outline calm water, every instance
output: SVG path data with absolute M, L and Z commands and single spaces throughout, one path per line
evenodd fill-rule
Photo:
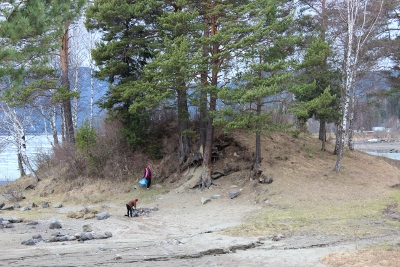
M 16 151 L 13 145 L 10 144 L 5 147 L 0 146 L 0 184 L 2 184 L 6 181 L 14 180 L 20 177 L 20 174 L 18 168 Z M 51 149 L 51 143 L 52 139 L 50 135 L 41 135 L 37 136 L 27 136 L 27 148 L 28 156 L 30 160 L 33 167 L 36 168 L 36 164 L 35 160 L 38 153 L 50 153 Z M 388 153 L 370 152 L 366 152 L 372 155 L 385 157 L 397 160 L 400 160 L 400 153 Z M 0 144 L 6 143 L 6 137 L 0 135 Z
M 8 144 L 3 148 L 1 145 L 0 154 L 0 184 L 6 181 L 10 180 L 14 180 L 20 177 L 20 173 L 18 169 L 18 163 L 16 151 L 15 147 L 9 142 L 7 142 L 7 137 L 3 136 L 0 136 L 0 144 Z M 35 160 L 38 153 L 49 153 L 51 146 L 51 139 L 50 135 L 42 135 L 38 136 L 27 136 L 27 154 L 32 165 L 36 170 L 36 164 Z
M 369 154 L 377 156 L 381 156 L 397 160 L 400 160 L 400 153 L 388 153 L 372 152 L 366 152 Z

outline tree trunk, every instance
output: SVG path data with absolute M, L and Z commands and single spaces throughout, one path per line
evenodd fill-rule
M 307 130 L 307 123 L 306 119 L 302 118 L 297 118 L 297 128 L 302 132 L 306 132 Z
M 333 153 L 333 155 L 337 155 L 338 151 L 339 151 L 340 141 L 339 127 L 338 124 L 335 124 L 336 129 L 335 136 L 335 145 Z
M 201 186 L 202 190 L 203 190 L 210 187 L 212 183 L 211 174 L 211 165 L 212 149 L 213 131 L 214 133 L 213 124 L 213 118 L 209 117 L 207 125 L 207 133 L 206 142 L 204 150 L 202 169 L 201 182 Z
M 22 160 L 24 164 L 27 168 L 34 179 L 34 183 L 37 184 L 39 180 L 38 175 L 37 177 L 36 172 L 31 165 L 26 152 L 26 142 L 25 135 L 22 135 L 21 140 L 21 148 L 20 153 Z
M 348 138 L 348 146 L 350 150 L 354 150 L 353 133 L 354 135 L 353 130 L 354 132 L 353 127 L 353 119 L 350 119 L 349 123 Z
M 75 96 L 72 100 L 73 103 L 72 108 L 72 119 L 74 132 L 75 132 L 78 126 L 78 98 L 76 97 Z M 75 73 L 75 77 L 74 81 L 73 90 L 74 92 L 78 92 L 79 80 L 79 68 L 80 67 L 76 66 L 74 71 Z
M 90 127 L 94 127 L 94 88 L 95 84 L 94 77 L 94 73 L 93 69 L 94 67 L 92 63 L 90 63 Z
M 65 120 L 65 116 L 63 107 L 61 106 L 60 112 L 61 116 L 61 139 L 63 144 L 65 144 L 66 140 L 66 135 Z
M 350 103 L 349 110 L 349 119 L 348 138 L 348 146 L 350 150 L 354 150 L 353 136 L 354 126 L 354 108 L 355 104 L 354 102 L 355 98 L 354 95 L 355 97 L 354 87 L 352 90 Z
M 184 133 L 189 129 L 189 114 L 187 102 L 187 91 L 184 89 L 180 90 L 178 90 L 178 116 L 179 134 L 179 138 L 178 155 L 179 165 L 182 165 L 186 160 L 190 152 L 190 140 L 188 136 L 188 135 Z M 185 88 L 185 86 L 181 87 Z
M 199 135 L 198 148 L 199 152 L 202 148 L 201 154 L 203 154 L 205 145 L 206 145 L 206 139 L 207 133 L 206 129 L 207 111 L 207 94 L 204 88 L 200 92 L 200 100 L 199 109 L 200 113 L 199 118 Z M 209 19 L 207 15 L 205 15 L 204 18 L 204 36 L 205 38 L 209 38 Z M 205 71 L 201 73 L 201 82 L 204 87 L 208 86 L 208 76 L 205 69 Z M 203 45 L 203 58 L 206 58 L 208 56 L 209 50 L 207 45 Z
M 340 137 L 339 145 L 337 153 L 337 159 L 336 164 L 334 168 L 334 171 L 339 172 L 341 168 L 343 156 L 344 150 L 344 134 L 341 134 L 341 139 Z
M 322 147 L 321 149 L 322 151 L 326 151 L 326 124 L 325 119 L 320 119 L 319 137 L 319 139 L 320 139 L 322 143 Z
M 56 108 L 54 105 L 51 109 L 52 113 L 52 115 L 50 119 L 52 135 L 54 144 L 55 146 L 59 145 L 58 134 L 56 126 L 57 124 L 57 117 Z
M 66 22 L 65 27 L 65 32 L 61 39 L 62 44 L 60 52 L 61 68 L 61 82 L 62 84 L 69 92 L 70 88 L 70 84 L 68 75 L 69 71 L 68 60 L 68 46 L 69 44 L 68 39 L 69 37 L 68 32 L 69 24 L 70 23 Z M 75 145 L 75 140 L 73 124 L 71 105 L 70 99 L 66 99 L 62 101 L 64 114 L 64 118 L 65 134 L 66 139 L 65 141 L 71 145 Z
M 25 176 L 26 174 L 23 164 L 22 156 L 20 151 L 19 150 L 17 154 L 18 158 L 18 167 L 20 174 L 21 177 Z
M 347 115 L 349 103 L 349 99 L 348 90 L 345 90 L 345 91 L 342 96 L 343 98 L 342 106 L 341 111 L 342 109 L 342 114 L 341 121 L 338 128 L 338 133 L 340 138 L 339 143 L 337 155 L 337 160 L 336 164 L 334 168 L 334 171 L 338 172 L 340 171 L 343 157 L 343 153 L 345 141 L 347 125 Z
M 207 188 L 212 185 L 211 170 L 212 146 L 214 137 L 213 114 L 216 109 L 216 93 L 213 89 L 209 93 L 209 109 L 207 113 L 206 143 L 204 148 L 203 165 L 203 169 L 201 179 L 202 189 L 203 191 L 206 186 Z M 217 88 L 218 86 L 219 60 L 218 56 L 219 50 L 219 43 L 214 43 L 210 48 L 211 52 L 214 57 L 210 63 L 211 65 L 211 86 Z M 214 37 L 218 31 L 218 15 L 212 15 L 208 20 L 209 34 Z M 208 30 L 207 35 L 208 37 Z
M 253 168 L 254 171 L 257 171 L 260 167 L 262 159 L 261 156 L 261 122 L 258 122 L 256 134 L 256 141 L 255 162 Z M 257 104 L 257 116 L 261 116 L 261 112 L 262 104 L 258 103 Z

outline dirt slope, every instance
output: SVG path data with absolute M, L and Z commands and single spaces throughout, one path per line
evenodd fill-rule
M 103 202 L 89 203 L 86 196 L 104 191 L 103 185 L 96 184 L 62 194 L 57 187 L 54 194 L 40 197 L 41 193 L 48 192 L 50 183 L 45 181 L 35 189 L 28 192 L 26 202 L 47 200 L 53 203 L 64 202 L 64 208 L 37 208 L 30 212 L 12 211 L 0 211 L 0 217 L 7 218 L 15 217 L 38 221 L 39 225 L 33 228 L 23 223 L 15 224 L 14 228 L 0 229 L 0 248 L 0 266 L 199 266 L 355 266 L 400 266 L 398 247 L 400 243 L 396 206 L 383 215 L 385 207 L 399 200 L 399 162 L 373 156 L 357 151 L 346 151 L 341 173 L 332 172 L 336 159 L 331 153 L 333 147 L 328 146 L 328 151 L 320 151 L 320 142 L 309 136 L 293 137 L 281 134 L 275 134 L 262 140 L 263 174 L 274 179 L 271 184 L 262 184 L 257 180 L 251 180 L 248 168 L 252 164 L 253 138 L 236 132 L 232 143 L 221 150 L 222 158 L 215 162 L 214 170 L 223 173 L 233 169 L 238 170 L 214 180 L 215 185 L 204 191 L 188 188 L 189 178 L 195 179 L 199 171 L 191 169 L 181 173 L 171 172 L 177 167 L 170 161 L 154 162 L 155 172 L 154 187 L 149 191 L 132 187 L 118 194 L 103 195 Z M 46 237 L 52 234 L 47 225 L 53 220 L 60 220 L 63 225 L 62 232 L 76 233 L 81 231 L 84 224 L 91 224 L 94 231 L 111 231 L 114 237 L 103 240 L 92 240 L 81 243 L 74 241 L 50 243 L 41 242 L 31 247 L 20 244 L 37 232 Z M 68 211 L 84 209 L 83 207 L 109 211 L 112 216 L 104 221 L 93 219 L 71 219 L 66 216 Z M 139 195 L 141 208 L 155 207 L 159 210 L 137 218 L 125 218 L 125 200 Z M 229 190 L 242 189 L 241 194 L 237 198 L 229 199 Z M 68 201 L 79 194 L 82 198 L 82 203 Z M 201 203 L 202 198 L 218 197 L 205 204 Z

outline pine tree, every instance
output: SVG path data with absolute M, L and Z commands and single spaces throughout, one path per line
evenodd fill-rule
M 314 39 L 308 46 L 301 63 L 296 67 L 297 73 L 295 80 L 296 85 L 292 88 L 295 88 L 291 91 L 295 93 L 296 100 L 299 104 L 294 105 L 292 109 L 300 123 L 305 123 L 307 119 L 312 118 L 312 117 L 320 121 L 319 139 L 322 141 L 322 150 L 325 150 L 326 136 L 326 122 L 337 122 L 340 115 L 337 111 L 339 104 L 339 88 L 340 74 L 333 70 L 328 64 L 327 59 L 331 51 L 329 45 L 320 39 Z M 329 93 L 329 94 L 336 95 L 336 98 L 332 98 L 330 105 L 330 112 L 326 112 L 317 108 L 315 101 L 319 102 L 322 96 Z M 326 101 L 320 109 L 328 109 Z M 306 102 L 312 102 L 309 106 Z M 295 110 L 300 107 L 301 110 L 297 111 Z M 328 93 L 326 90 L 329 88 Z M 308 112 L 303 111 L 308 110 Z
M 243 69 L 237 74 L 235 86 L 222 89 L 219 94 L 223 102 L 231 107 L 224 110 L 219 118 L 218 123 L 225 124 L 227 129 L 243 128 L 255 133 L 256 143 L 255 159 L 253 170 L 257 172 L 261 162 L 261 135 L 272 130 L 283 130 L 286 126 L 273 122 L 272 113 L 266 110 L 279 100 L 280 95 L 289 88 L 294 63 L 290 58 L 298 41 L 289 31 L 292 21 L 292 10 L 290 6 L 281 5 L 280 1 L 252 1 L 245 9 L 250 18 L 247 25 L 248 33 L 237 48 L 244 53 L 238 55 L 239 64 Z
M 99 105 L 108 110 L 111 117 L 118 118 L 124 124 L 124 131 L 130 144 L 137 148 L 150 143 L 149 138 L 153 137 L 149 130 L 150 126 L 150 116 L 154 106 L 159 104 L 156 99 L 149 99 L 149 106 L 139 99 L 147 97 L 143 86 L 150 89 L 151 85 L 144 83 L 138 86 L 139 81 L 144 77 L 144 66 L 154 58 L 156 49 L 162 41 L 158 35 L 158 25 L 157 20 L 163 13 L 166 7 L 163 1 L 154 1 L 142 0 L 131 2 L 120 0 L 96 0 L 86 11 L 86 26 L 89 31 L 98 31 L 101 35 L 101 41 L 92 52 L 92 57 L 99 69 L 95 77 L 106 80 L 112 85 Z M 134 109 L 131 105 L 141 102 L 137 104 Z
M 72 123 L 72 117 L 69 87 L 68 68 L 68 31 L 70 22 L 79 17 L 86 0 L 61 1 L 57 0 L 47 0 L 45 1 L 33 0 L 28 1 L 21 5 L 20 1 L 11 1 L 10 9 L 6 9 L 3 15 L 5 20 L 1 22 L 1 26 L 0 36 L 9 41 L 2 49 L 3 55 L 7 55 L 7 51 L 14 51 L 6 57 L 2 56 L 10 64 L 9 68 L 2 70 L 10 77 L 15 77 L 14 82 L 19 83 L 21 85 L 29 78 L 37 83 L 28 87 L 20 86 L 21 87 L 15 89 L 20 92 L 27 88 L 33 93 L 32 89 L 37 88 L 39 91 L 44 89 L 55 88 L 54 83 L 55 71 L 50 68 L 49 62 L 52 56 L 56 54 L 59 58 L 61 73 L 61 87 L 57 93 L 64 92 L 63 97 L 58 99 L 62 102 L 64 114 L 64 123 L 66 127 L 66 141 L 70 144 L 74 144 L 74 131 Z M 26 97 L 30 93 L 25 93 Z M 23 99 L 14 99 L 20 101 Z

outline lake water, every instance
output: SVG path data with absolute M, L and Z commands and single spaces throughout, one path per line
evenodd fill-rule
M 0 146 L 0 184 L 10 181 L 14 180 L 20 177 L 20 173 L 18 169 L 18 164 L 16 150 L 12 144 L 9 144 L 5 147 Z M 52 137 L 49 135 L 40 135 L 36 136 L 27 136 L 27 153 L 33 167 L 36 169 L 36 164 L 35 160 L 38 153 L 51 153 L 51 147 Z M 390 153 L 370 152 L 366 152 L 372 155 L 385 157 L 397 160 L 400 160 L 400 153 Z M 7 137 L 3 136 L 0 136 L 0 145 L 4 143 Z
M 373 152 L 366 152 L 369 154 L 377 156 L 381 156 L 386 157 L 391 159 L 400 160 L 400 153 L 389 153 Z
M 0 184 L 4 183 L 4 181 L 9 181 L 14 180 L 20 177 L 20 173 L 18 167 L 18 161 L 15 147 L 8 141 L 6 136 L 0 136 L 0 144 L 8 144 L 4 147 L 0 145 Z M 36 164 L 35 160 L 38 153 L 49 153 L 51 150 L 51 142 L 52 140 L 50 135 L 40 135 L 36 136 L 27 136 L 27 154 L 32 165 L 36 170 Z

